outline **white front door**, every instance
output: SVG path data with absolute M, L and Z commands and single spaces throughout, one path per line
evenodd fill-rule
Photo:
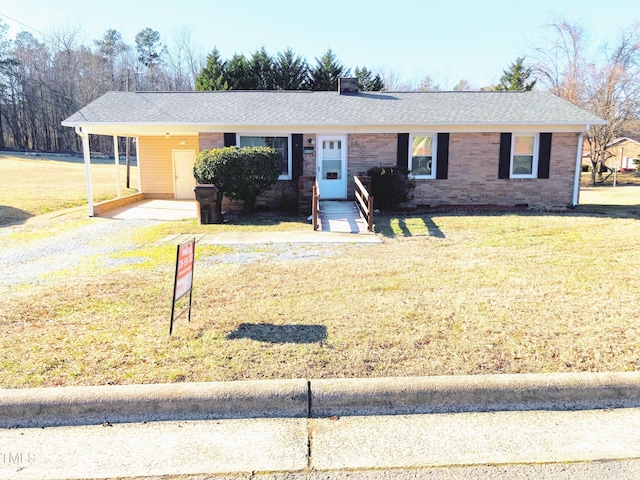
M 347 199 L 347 136 L 335 135 L 337 136 L 317 136 L 317 177 L 320 190 L 320 195 L 322 199 Z
M 176 199 L 194 199 L 195 197 L 194 190 L 196 183 L 193 173 L 193 169 L 196 155 L 194 150 L 175 149 L 173 152 L 174 186 Z

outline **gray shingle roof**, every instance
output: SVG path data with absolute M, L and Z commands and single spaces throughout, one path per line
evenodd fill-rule
M 156 124 L 272 126 L 316 125 L 320 126 L 379 125 L 437 125 L 522 124 L 574 125 L 603 123 L 600 118 L 548 92 L 362 92 L 355 95 L 340 95 L 335 92 L 286 91 L 216 91 L 212 92 L 109 92 L 65 120 L 62 125 L 73 126 L 91 124 Z

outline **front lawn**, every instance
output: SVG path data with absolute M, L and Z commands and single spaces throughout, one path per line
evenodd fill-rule
M 114 260 L 127 256 L 141 260 L 133 265 L 121 262 L 87 263 L 44 279 L 44 283 L 3 288 L 0 306 L 0 387 L 17 388 L 42 386 L 212 381 L 240 379 L 358 377 L 541 372 L 627 371 L 640 369 L 640 337 L 637 333 L 640 285 L 639 218 L 625 208 L 614 213 L 581 213 L 580 209 L 565 213 L 473 214 L 452 213 L 403 217 L 379 217 L 377 221 L 383 245 L 309 245 L 197 246 L 191 323 L 183 317 L 176 322 L 172 338 L 168 332 L 176 247 L 155 243 L 169 233 L 186 233 L 184 221 L 130 232 L 136 247 L 110 255 Z M 212 232 L 227 226 L 208 226 Z
M 81 158 L 55 155 L 26 156 L 22 154 L 4 153 L 0 155 L 0 226 L 15 222 L 21 222 L 32 216 L 87 204 L 87 192 L 84 165 Z M 109 164 L 104 162 L 92 164 L 91 172 L 94 202 L 116 198 L 116 177 L 114 160 Z M 130 182 L 131 189 L 126 189 L 126 170 L 121 161 L 120 172 L 121 194 L 125 195 L 137 192 L 138 184 L 137 166 L 131 167 Z

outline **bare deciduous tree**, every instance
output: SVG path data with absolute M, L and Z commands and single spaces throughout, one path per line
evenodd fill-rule
M 463 79 L 461 79 L 453 88 L 454 91 L 468 91 L 473 90 L 473 87 L 469 84 L 467 80 Z
M 440 85 L 436 83 L 435 82 L 431 76 L 427 75 L 423 79 L 419 88 L 420 91 L 440 91 L 441 89 Z
M 585 46 L 583 30 L 579 26 L 573 25 L 564 20 L 559 20 L 548 26 L 552 36 L 540 47 L 535 48 L 534 60 L 532 69 L 533 73 L 547 89 L 559 96 L 577 105 L 584 103 L 585 97 L 583 75 L 585 68 L 584 52 Z
M 591 111 L 607 121 L 607 125 L 592 127 L 585 135 L 585 145 L 591 164 L 591 182 L 595 183 L 606 162 L 610 158 L 609 145 L 614 139 L 624 134 L 630 122 L 638 118 L 640 111 L 640 33 L 638 24 L 622 29 L 612 48 L 606 45 L 599 49 L 600 56 L 588 62 L 586 38 L 581 28 L 562 19 L 550 25 L 552 36 L 545 44 L 535 49 L 533 71 L 538 80 L 551 91 L 575 104 Z
M 168 50 L 171 65 L 177 63 L 179 66 L 180 74 L 184 79 L 185 82 L 183 86 L 185 90 L 194 90 L 196 79 L 203 68 L 205 63 L 203 54 L 194 46 L 192 38 L 192 29 L 184 27 L 178 30 L 174 36 L 173 47 Z M 173 60 L 178 58 L 179 61 Z
M 415 87 L 409 82 L 403 80 L 397 72 L 390 69 L 382 69 L 380 75 L 382 79 L 384 86 L 384 91 L 392 92 L 395 91 L 408 91 L 415 90 Z

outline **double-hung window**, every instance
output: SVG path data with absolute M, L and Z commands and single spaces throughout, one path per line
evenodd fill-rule
M 292 178 L 291 173 L 291 169 L 292 161 L 290 143 L 290 136 L 278 136 L 256 135 L 238 135 L 237 144 L 240 147 L 266 146 L 274 148 L 280 156 L 281 172 L 279 179 L 282 180 L 288 180 Z
M 410 175 L 414 178 L 421 179 L 431 179 L 436 178 L 437 146 L 437 135 L 433 134 L 411 134 L 409 142 L 409 156 L 408 167 Z
M 537 178 L 538 172 L 539 135 L 535 134 L 513 134 L 512 138 L 510 168 L 510 178 Z

